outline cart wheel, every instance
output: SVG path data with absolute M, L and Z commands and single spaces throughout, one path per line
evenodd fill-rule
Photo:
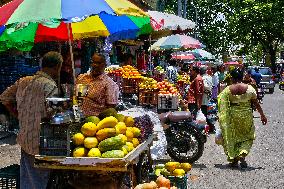
M 152 161 L 151 157 L 150 150 L 147 151 L 143 153 L 139 156 L 139 162 L 137 164 L 137 169 L 136 173 L 137 177 L 137 181 L 138 183 L 142 183 L 149 182 L 149 173 L 152 172 Z

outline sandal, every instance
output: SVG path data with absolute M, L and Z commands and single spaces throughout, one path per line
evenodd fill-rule
M 240 160 L 240 164 L 241 168 L 247 168 L 248 166 L 247 162 L 246 162 L 244 157 L 241 157 Z
M 233 168 L 238 168 L 238 159 L 234 159 L 230 164 L 229 162 L 229 166 Z

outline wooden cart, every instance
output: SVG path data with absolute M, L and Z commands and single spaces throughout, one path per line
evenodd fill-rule
M 128 154 L 123 158 L 99 158 L 83 157 L 79 158 L 69 157 L 42 156 L 38 155 L 35 156 L 35 167 L 47 169 L 58 170 L 65 170 L 85 171 L 108 172 L 114 173 L 117 172 L 127 172 L 130 176 L 130 185 L 133 186 L 144 181 L 148 181 L 148 174 L 152 167 L 152 162 L 150 152 L 150 147 L 152 144 L 155 135 L 151 135 L 147 140 L 142 143 L 134 150 Z M 59 186 L 55 188 L 60 188 Z

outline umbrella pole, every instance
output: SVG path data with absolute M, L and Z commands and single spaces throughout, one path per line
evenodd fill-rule
M 72 66 L 72 70 L 74 85 L 76 81 L 75 70 L 75 66 L 73 65 L 75 65 L 74 61 L 73 50 L 71 38 L 71 36 L 70 25 L 72 24 L 68 23 L 67 25 L 68 35 L 68 39 L 70 54 Z
M 153 71 L 152 64 L 152 56 L 151 49 L 152 51 L 151 46 L 151 33 L 149 37 L 150 47 L 149 57 L 150 65 L 150 71 Z M 154 67 L 154 66 L 153 65 L 153 67 Z

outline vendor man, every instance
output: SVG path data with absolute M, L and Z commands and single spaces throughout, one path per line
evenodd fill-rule
M 13 85 L 5 90 L 0 96 L 0 100 L 7 108 L 11 113 L 19 119 L 20 129 L 17 137 L 17 141 L 21 148 L 20 173 L 20 189 L 46 189 L 48 182 L 49 174 L 48 170 L 39 169 L 34 167 L 34 155 L 39 154 L 39 140 L 41 119 L 46 117 L 48 113 L 45 104 L 46 97 L 58 96 L 58 89 L 56 81 L 59 77 L 61 67 L 63 60 L 62 56 L 57 52 L 50 51 L 44 55 L 42 61 L 42 69 L 33 76 L 28 76 L 20 79 Z
M 86 97 L 84 97 L 83 102 L 81 108 L 85 116 L 90 116 L 94 115 L 97 116 L 104 110 L 108 108 L 114 108 L 118 104 L 119 90 L 118 86 L 111 78 L 106 75 L 104 71 L 106 66 L 106 61 L 104 56 L 95 52 L 91 60 L 91 69 L 90 73 L 82 74 L 78 76 L 77 80 L 77 84 L 83 84 L 88 85 L 88 93 Z

